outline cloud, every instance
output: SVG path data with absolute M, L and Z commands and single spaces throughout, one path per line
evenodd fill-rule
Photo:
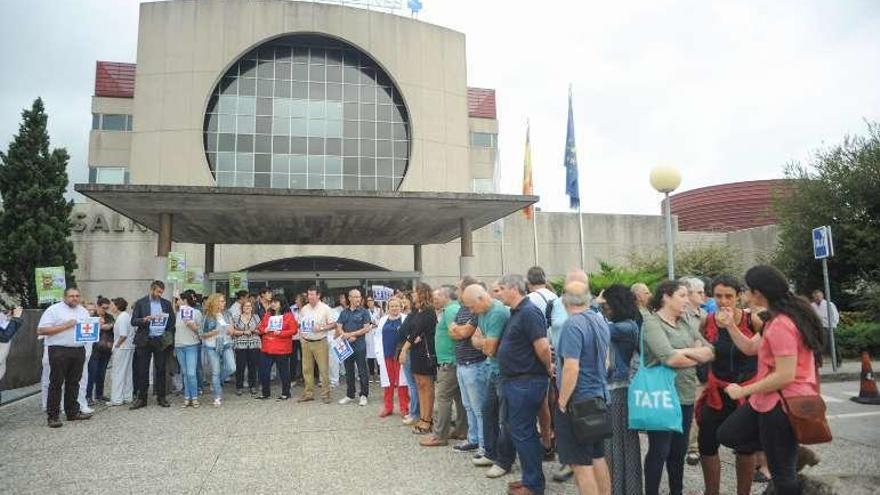
M 808 159 L 815 148 L 839 142 L 844 135 L 864 132 L 864 119 L 880 120 L 880 36 L 880 4 L 873 0 L 834 2 L 785 0 L 619 2 L 548 0 L 539 4 L 480 0 L 426 0 L 420 19 L 466 33 L 469 85 L 497 88 L 503 193 L 520 191 L 526 119 L 530 120 L 536 189 L 546 210 L 566 210 L 563 161 L 568 83 L 573 85 L 582 204 L 586 212 L 658 213 L 660 197 L 648 184 L 648 171 L 660 162 L 676 165 L 683 174 L 682 190 L 723 182 L 779 177 L 785 162 Z M 7 72 L 0 80 L 0 146 L 4 147 L 18 129 L 20 111 L 39 95 L 46 100 L 53 146 L 65 146 L 71 154 L 71 181 L 85 181 L 95 60 L 136 61 L 138 4 L 134 2 L 21 0 L 0 2 L 0 50 Z

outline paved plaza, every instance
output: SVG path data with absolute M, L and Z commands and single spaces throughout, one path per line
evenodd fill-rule
M 0 407 L 0 466 L 4 493 L 142 493 L 213 493 L 416 494 L 505 494 L 507 481 L 517 480 L 518 472 L 494 481 L 484 478 L 483 469 L 470 466 L 470 456 L 445 448 L 422 448 L 397 415 L 384 419 L 377 418 L 379 389 L 374 383 L 370 406 L 285 402 L 256 400 L 227 391 L 225 404 L 220 409 L 207 404 L 198 409 L 181 409 L 179 396 L 172 396 L 172 408 L 164 409 L 153 404 L 136 412 L 124 407 L 99 406 L 92 421 L 66 424 L 58 430 L 47 429 L 38 394 Z M 833 444 L 816 448 L 824 462 L 812 470 L 814 474 L 880 473 L 880 451 L 875 441 L 861 441 L 854 435 L 838 435 Z M 548 480 L 556 464 L 544 463 L 548 494 L 572 494 L 577 492 L 572 482 L 560 484 Z M 685 467 L 686 493 L 702 493 L 702 477 L 697 467 Z M 733 493 L 732 458 L 724 453 L 724 493 Z M 862 426 L 877 425 L 877 416 L 851 419 Z M 832 426 L 837 432 L 843 424 L 843 419 L 832 419 Z M 829 404 L 832 411 L 839 406 L 852 407 L 842 401 Z M 752 493 L 761 493 L 765 486 L 757 484 Z M 343 390 L 336 388 L 333 397 L 340 398 Z

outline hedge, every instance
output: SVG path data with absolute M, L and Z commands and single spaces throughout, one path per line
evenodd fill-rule
M 835 341 L 840 354 L 844 357 L 858 357 L 862 351 L 867 351 L 875 358 L 880 357 L 880 322 L 856 322 L 851 324 L 842 325 L 836 328 L 835 333 Z

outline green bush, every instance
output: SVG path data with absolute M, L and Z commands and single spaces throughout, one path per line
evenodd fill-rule
M 645 283 L 652 290 L 661 281 L 665 278 L 665 266 L 660 270 L 651 270 L 647 269 L 639 270 L 623 267 L 613 265 L 600 261 L 600 271 L 589 274 L 590 291 L 596 295 L 613 284 L 622 284 L 628 287 L 638 282 Z M 562 294 L 564 286 L 564 277 L 559 277 L 550 280 L 549 283 L 554 291 L 558 294 Z
M 836 346 L 843 357 L 858 357 L 862 351 L 868 351 L 874 357 L 880 356 L 880 322 L 857 322 L 847 325 L 839 326 L 835 331 Z
M 723 274 L 732 274 L 740 277 L 742 269 L 737 264 L 738 252 L 733 248 L 726 245 L 705 245 L 701 246 L 677 247 L 675 251 L 675 269 L 676 277 L 689 276 L 704 276 L 710 278 Z M 661 273 L 665 279 L 667 264 L 666 251 L 661 249 L 646 253 L 633 253 L 629 256 L 628 265 L 631 269 L 641 272 Z

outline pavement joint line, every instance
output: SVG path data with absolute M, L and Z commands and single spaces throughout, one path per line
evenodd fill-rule
M 209 479 L 215 468 L 220 457 L 223 453 L 231 437 L 225 435 L 224 440 L 219 449 L 214 459 L 210 468 L 204 476 L 201 483 L 199 487 L 198 494 L 203 493 Z
M 824 394 L 820 395 L 826 402 L 835 403 L 843 403 L 846 402 L 842 399 L 836 398 L 832 396 Z

